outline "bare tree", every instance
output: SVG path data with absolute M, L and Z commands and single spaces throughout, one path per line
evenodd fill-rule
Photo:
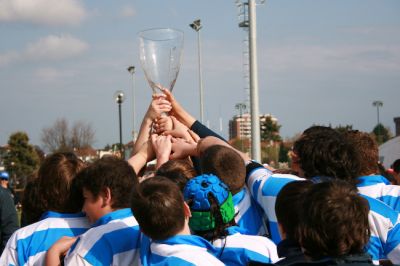
M 75 122 L 72 128 L 71 133 L 71 146 L 75 148 L 85 148 L 90 147 L 93 143 L 95 135 L 95 133 L 90 123 L 85 123 L 82 121 L 77 121 L 79 122 Z
M 51 152 L 64 151 L 72 151 L 75 149 L 86 148 L 91 146 L 94 141 L 95 133 L 90 123 L 87 123 L 80 121 L 74 123 L 71 129 L 69 129 L 69 124 L 65 118 L 60 118 L 62 119 L 57 119 L 53 126 L 46 128 L 42 129 L 41 140 L 45 149 Z

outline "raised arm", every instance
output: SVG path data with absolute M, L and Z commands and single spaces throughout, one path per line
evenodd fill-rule
M 147 141 L 143 143 L 139 150 L 128 160 L 128 162 L 133 168 L 136 174 L 139 174 L 140 171 L 147 163 L 155 158 L 155 154 L 150 139 L 147 140 Z
M 167 89 L 162 89 L 162 90 L 165 95 L 167 100 L 171 103 L 172 109 L 170 114 L 174 116 L 181 122 L 190 129 L 193 124 L 197 120 L 187 112 L 174 97 L 171 92 Z
M 221 139 L 214 136 L 210 136 L 200 140 L 198 144 L 197 149 L 199 155 L 205 151 L 208 148 L 215 145 L 220 145 L 228 147 L 236 151 L 242 158 L 245 162 L 249 161 L 251 158 L 247 154 L 240 151 L 236 149 L 230 145 L 226 142 Z
M 151 133 L 153 121 L 161 116 L 162 113 L 165 113 L 170 111 L 172 107 L 170 102 L 166 99 L 164 95 L 158 94 L 152 96 L 152 100 L 144 117 L 142 121 L 139 133 L 134 147 L 133 154 L 136 154 L 140 150 L 142 146 L 149 138 Z

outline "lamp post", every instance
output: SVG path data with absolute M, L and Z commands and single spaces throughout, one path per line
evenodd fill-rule
M 123 91 L 119 90 L 114 93 L 114 98 L 117 104 L 118 104 L 119 120 L 119 142 L 120 146 L 119 148 L 122 160 L 123 159 L 125 159 L 123 146 L 122 141 L 122 117 L 121 106 L 125 98 Z
M 373 104 L 374 107 L 377 107 L 377 122 L 378 126 L 380 124 L 379 109 L 379 108 L 383 106 L 383 102 L 381 101 L 374 101 Z
M 132 133 L 133 141 L 136 141 L 135 121 L 135 114 L 136 116 L 135 109 L 135 66 L 130 66 L 127 68 L 128 72 L 132 75 L 132 85 L 133 83 L 132 90 L 132 116 L 133 126 Z
M 201 21 L 202 20 L 198 19 L 192 22 L 189 26 L 197 32 L 198 42 L 198 66 L 199 80 L 199 84 L 200 104 L 200 120 L 203 124 L 204 122 L 204 118 L 203 113 L 204 115 L 203 98 L 203 90 L 202 73 L 201 64 L 202 66 L 201 54 L 201 50 L 200 31 L 201 27 L 202 29 Z
M 237 103 L 235 106 L 236 109 L 239 110 L 240 115 L 239 132 L 239 138 L 241 142 L 241 151 L 244 152 L 244 148 L 242 136 L 242 130 L 243 122 L 242 115 L 242 111 L 246 109 L 246 104 L 244 103 Z
M 383 106 L 383 102 L 378 100 L 373 102 L 373 106 L 377 108 L 377 131 L 378 135 L 377 137 L 379 138 L 381 134 L 380 129 L 380 121 L 379 112 L 379 108 Z

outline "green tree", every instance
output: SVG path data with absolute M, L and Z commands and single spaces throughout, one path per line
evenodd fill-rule
M 238 150 L 239 150 L 246 153 L 247 152 L 249 152 L 251 143 L 250 144 L 250 139 L 246 138 L 236 138 L 231 140 L 230 141 L 230 145 L 231 145 Z
M 277 122 L 272 116 L 267 116 L 265 120 L 261 121 L 260 121 L 261 141 L 266 142 L 272 141 L 274 142 L 278 142 L 282 140 L 282 139 L 279 133 L 281 126 Z
M 277 161 L 282 162 L 289 162 L 289 156 L 288 154 L 290 149 L 282 142 L 281 141 L 279 148 L 279 160 Z
M 389 128 L 385 128 L 383 124 L 379 123 L 380 124 L 376 125 L 371 133 L 372 135 L 375 139 L 378 144 L 379 145 L 386 142 L 387 141 L 392 137 L 392 135 Z
M 22 188 L 25 186 L 26 178 L 39 168 L 39 157 L 34 148 L 29 142 L 29 136 L 24 132 L 16 132 L 11 135 L 8 142 L 8 151 L 4 160 L 5 167 L 7 171 L 11 174 L 12 179 L 15 183 L 16 188 Z

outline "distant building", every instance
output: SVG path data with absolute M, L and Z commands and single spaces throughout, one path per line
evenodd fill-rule
M 90 147 L 86 147 L 88 148 L 82 148 L 76 149 L 75 147 L 74 152 L 78 158 L 79 158 L 83 161 L 87 162 L 91 162 L 97 159 L 98 157 L 97 151 L 94 149 Z
M 379 146 L 379 160 L 384 164 L 385 168 L 389 168 L 394 161 L 398 159 L 400 159 L 400 117 L 396 117 L 394 118 L 395 128 L 395 137 L 391 139 Z
M 400 136 L 400 117 L 396 117 L 394 118 L 395 128 L 395 136 Z
M 8 145 L 4 145 L 6 146 L 0 146 L 0 171 L 1 171 L 5 170 L 4 159 L 8 151 Z
M 240 139 L 251 138 L 251 115 L 248 113 L 246 113 L 241 115 L 235 115 L 229 122 L 229 139 L 233 139 L 238 138 Z M 268 117 L 271 117 L 272 121 L 277 122 L 278 122 L 278 119 L 274 117 L 270 114 L 259 114 L 260 124 L 265 121 Z M 260 129 L 263 130 L 263 128 Z

